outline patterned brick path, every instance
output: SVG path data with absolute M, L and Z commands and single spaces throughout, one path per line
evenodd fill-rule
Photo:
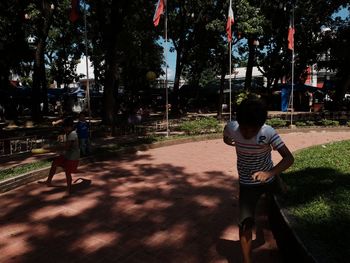
M 30 184 L 0 195 L 0 262 L 6 263 L 15 262 L 27 263 L 32 262 L 140 262 L 183 263 L 240 262 L 238 236 L 236 222 L 238 189 L 234 149 L 223 144 L 221 140 L 202 141 L 154 149 L 87 165 L 80 168 L 83 172 L 74 176 L 84 177 L 92 180 L 92 184 L 88 187 L 76 190 L 71 197 L 65 197 L 65 184 L 63 172 L 53 178 L 58 187 L 47 188 L 36 183 Z M 253 254 L 255 262 L 281 262 L 276 245 L 272 235 L 265 214 L 259 211 Z M 293 151 L 313 145 L 339 140 L 350 139 L 350 132 L 309 132 L 282 134 L 283 139 Z

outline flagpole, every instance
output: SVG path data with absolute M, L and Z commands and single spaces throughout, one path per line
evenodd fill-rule
M 295 56 L 294 49 L 295 47 L 294 42 L 294 38 L 295 30 L 293 33 L 293 41 L 292 58 L 292 73 L 291 80 L 292 84 L 291 93 L 291 113 L 290 126 L 293 127 L 293 123 L 294 105 L 294 60 Z M 294 7 L 293 5 L 292 12 L 292 27 L 294 31 Z
M 229 119 L 231 122 L 232 118 L 232 107 L 231 109 L 232 101 L 231 103 L 232 98 L 231 81 L 231 74 L 232 76 L 231 67 L 232 50 L 232 44 L 230 40 L 229 45 Z
M 87 17 L 86 10 L 87 8 L 86 1 L 84 1 L 84 32 L 85 50 L 86 68 L 86 79 L 87 77 L 86 86 L 86 97 L 88 109 L 88 115 L 89 115 L 88 120 L 90 127 L 91 125 L 91 112 L 90 103 L 89 80 L 89 76 L 88 53 L 88 48 L 87 29 Z M 91 132 L 91 127 L 90 129 L 90 134 Z
M 166 101 L 166 136 L 169 137 L 169 111 L 168 92 L 168 83 L 167 64 L 167 1 L 165 0 L 165 17 L 164 21 L 165 31 L 165 69 L 165 83 Z
M 231 122 L 232 118 L 232 87 L 231 89 L 232 81 L 232 64 L 231 66 L 232 60 L 232 21 L 230 21 L 229 24 L 229 31 L 231 34 L 229 41 L 229 119 Z M 230 16 L 230 12 L 232 9 L 232 0 L 230 0 L 229 12 L 229 16 Z M 230 19 L 229 17 L 228 19 Z

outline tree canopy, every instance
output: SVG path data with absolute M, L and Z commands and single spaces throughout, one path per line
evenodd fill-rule
M 163 14 L 159 27 L 154 27 L 152 19 L 157 1 L 138 0 L 62 1 L 32 0 L 34 1 L 6 1 L 0 3 L 0 89 L 5 89 L 8 85 L 11 74 L 15 73 L 30 82 L 33 96 L 32 117 L 38 119 L 47 111 L 47 87 L 53 80 L 60 84 L 67 85 L 80 77 L 76 75 L 76 66 L 82 55 L 89 55 L 95 70 L 95 82 L 104 87 L 103 119 L 107 123 L 113 123 L 120 104 L 127 95 L 129 102 L 154 85 L 146 78 L 147 72 L 155 72 L 158 77 L 164 74 L 164 53 L 161 41 L 164 37 Z M 295 37 L 295 78 L 299 80 L 309 65 L 316 64 L 321 67 L 336 71 L 338 100 L 349 88 L 349 17 L 338 18 L 333 15 L 340 10 L 349 9 L 349 4 L 346 0 L 328 1 L 297 1 L 235 0 L 233 4 L 235 22 L 233 26 L 233 41 L 234 49 L 233 58 L 234 64 L 243 64 L 247 66 L 245 88 L 250 90 L 252 67 L 257 65 L 267 80 L 267 88 L 273 87 L 282 77 L 288 79 L 291 73 L 291 54 L 287 47 L 287 33 L 292 13 L 294 13 Z M 167 36 L 177 54 L 172 103 L 175 112 L 181 107 L 179 100 L 180 77 L 186 79 L 196 94 L 205 85 L 220 76 L 222 93 L 224 76 L 230 72 L 228 66 L 228 45 L 225 31 L 229 1 L 199 0 L 167 1 L 167 17 L 168 21 Z M 78 19 L 74 23 L 68 20 L 73 3 L 78 3 L 80 11 Z M 325 62 L 321 55 L 328 54 L 329 59 Z M 45 104 L 43 110 L 39 107 L 41 103 Z

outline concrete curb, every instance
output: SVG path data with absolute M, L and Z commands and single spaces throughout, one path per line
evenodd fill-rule
M 299 132 L 303 133 L 314 132 L 322 132 L 324 131 L 331 132 L 350 131 L 350 127 L 338 127 L 336 126 L 332 127 L 316 126 L 312 126 L 314 127 L 292 128 L 276 128 L 276 132 L 277 130 L 279 134 L 294 133 Z
M 42 168 L 37 170 L 33 171 L 14 177 L 7 179 L 4 180 L 0 182 L 0 193 L 3 193 L 9 191 L 18 187 L 46 177 L 48 173 L 49 168 Z
M 270 225 L 272 231 L 283 259 L 283 262 L 290 263 L 300 262 L 311 263 L 318 263 L 315 257 L 311 254 L 298 235 L 292 225 L 292 219 L 288 215 L 287 210 L 283 209 L 279 201 L 277 196 L 273 196 L 272 206 L 269 212 L 270 213 L 269 217 Z

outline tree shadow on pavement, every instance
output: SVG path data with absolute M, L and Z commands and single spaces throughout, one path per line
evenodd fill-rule
M 43 262 L 182 262 L 223 262 L 224 258 L 216 251 L 216 244 L 224 230 L 235 223 L 236 213 L 232 205 L 232 193 L 237 191 L 237 184 L 233 182 L 232 175 L 217 171 L 208 171 L 203 173 L 187 172 L 185 168 L 167 163 L 156 163 L 147 153 L 140 156 L 136 154 L 120 158 L 102 161 L 81 167 L 84 172 L 84 178 L 92 181 L 92 184 L 84 187 L 67 198 L 63 198 L 63 191 L 32 184 L 16 189 L 0 196 L 3 208 L 0 213 L 0 262 L 38 263 Z M 64 186 L 65 180 L 64 174 L 60 173 L 53 179 Z M 232 256 L 238 258 L 239 252 L 234 249 Z
M 269 245 L 271 241 L 267 240 L 266 239 L 265 229 L 269 229 L 267 218 L 268 200 L 264 195 L 258 203 L 256 214 L 257 214 L 256 219 L 255 226 L 253 232 L 252 248 L 252 252 L 253 262 L 282 262 L 281 258 L 277 250 L 272 249 Z M 240 242 L 241 241 L 237 240 L 219 239 L 216 245 L 216 249 L 219 254 L 226 258 L 228 263 L 242 262 Z

